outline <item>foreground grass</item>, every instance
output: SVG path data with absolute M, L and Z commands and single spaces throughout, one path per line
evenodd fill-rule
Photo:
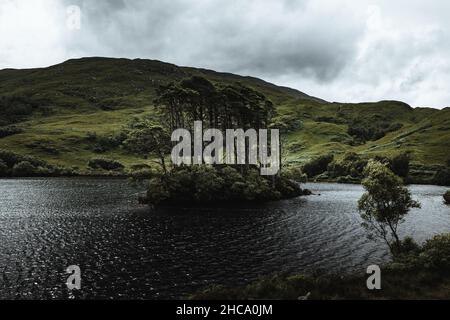
M 252 300 L 257 299 L 280 300 L 293 300 L 304 299 L 307 295 L 309 300 L 352 299 L 364 300 L 377 299 L 450 299 L 450 274 L 437 274 L 431 271 L 414 269 L 392 270 L 382 270 L 382 290 L 367 290 L 366 282 L 369 275 L 347 276 L 342 277 L 333 275 L 311 276 L 298 275 L 294 276 L 282 276 L 278 275 L 262 279 L 245 287 L 229 288 L 218 286 L 209 288 L 190 297 L 195 300 Z
M 190 298 L 206 300 L 220 300 L 235 299 L 239 300 L 260 299 L 276 299 L 293 300 L 302 299 L 319 300 L 342 299 L 450 299 L 450 233 L 435 236 L 420 246 L 409 240 L 403 244 L 409 243 L 404 248 L 401 255 L 396 255 L 394 261 L 381 268 L 381 290 L 368 290 L 367 281 L 370 275 L 362 274 L 340 276 L 327 274 L 287 276 L 279 275 L 267 277 L 243 287 L 231 288 L 216 286 L 195 294 Z

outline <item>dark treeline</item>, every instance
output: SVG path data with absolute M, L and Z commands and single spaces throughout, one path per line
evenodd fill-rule
M 263 128 L 268 128 L 271 120 L 275 113 L 274 105 L 262 94 L 248 87 L 238 84 L 234 84 L 220 87 L 216 86 L 207 79 L 200 77 L 192 77 L 192 78 L 184 80 L 179 83 L 172 83 L 166 86 L 163 86 L 158 89 L 158 97 L 155 102 L 160 112 L 171 131 L 181 128 L 189 129 L 193 127 L 194 121 L 203 121 L 204 125 L 213 128 L 225 130 L 225 129 L 240 128 L 245 129 L 252 128 L 257 130 Z

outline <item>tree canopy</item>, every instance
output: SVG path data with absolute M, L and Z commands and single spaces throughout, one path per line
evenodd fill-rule
M 401 245 L 401 241 L 398 235 L 398 227 L 404 220 L 410 209 L 420 207 L 419 203 L 413 200 L 409 191 L 403 184 L 402 180 L 383 164 L 373 160 L 368 163 L 364 173 L 366 177 L 362 182 L 366 191 L 360 199 L 358 207 L 364 221 L 363 225 L 369 232 L 369 238 L 380 237 L 384 239 L 393 254 L 399 252 Z

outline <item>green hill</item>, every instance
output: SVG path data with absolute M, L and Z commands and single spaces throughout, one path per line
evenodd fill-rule
M 181 67 L 157 61 L 98 58 L 86 58 L 67 62 L 47 68 L 22 70 L 0 70 L 0 149 L 7 150 L 23 155 L 30 155 L 50 163 L 83 171 L 87 169 L 87 162 L 93 158 L 103 157 L 120 161 L 127 169 L 151 162 L 136 155 L 129 154 L 114 142 L 124 126 L 135 116 L 152 115 L 156 88 L 163 84 L 197 75 L 204 77 L 217 84 L 240 82 L 265 94 L 277 106 L 278 114 L 275 120 L 286 127 L 283 146 L 288 152 L 288 158 L 291 163 L 304 163 L 319 155 L 333 153 L 339 158 L 350 151 L 365 155 L 393 155 L 403 152 L 410 152 L 413 163 L 417 166 L 423 165 L 428 168 L 445 165 L 450 158 L 450 108 L 439 110 L 428 108 L 412 108 L 404 103 L 393 101 L 353 104 L 330 103 L 293 89 L 277 86 L 259 79 L 201 69 Z M 110 147 L 101 148 L 98 141 Z

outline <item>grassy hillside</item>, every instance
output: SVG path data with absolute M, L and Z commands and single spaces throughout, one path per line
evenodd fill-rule
M 183 79 L 195 75 L 200 75 L 218 84 L 240 82 L 262 92 L 275 103 L 279 114 L 276 120 L 285 121 L 300 120 L 302 124 L 286 133 L 283 145 L 289 152 L 288 159 L 294 163 L 303 163 L 321 154 L 334 153 L 338 158 L 348 151 L 364 154 L 392 155 L 406 151 L 410 152 L 414 163 L 428 165 L 444 165 L 450 157 L 450 108 L 439 110 L 424 108 L 413 108 L 401 102 L 389 101 L 374 103 L 348 104 L 330 103 L 295 90 L 276 86 L 258 79 L 199 69 L 181 67 L 157 61 L 97 58 L 86 58 L 67 62 L 47 68 L 24 70 L 0 70 L 0 128 L 15 126 L 17 132 L 0 138 L 0 149 L 10 150 L 23 155 L 32 155 L 53 164 L 85 170 L 90 159 L 96 157 L 104 157 L 120 161 L 128 168 L 150 162 L 144 159 L 126 152 L 118 145 L 105 150 L 99 150 L 96 146 L 99 139 L 110 139 L 119 134 L 124 126 L 135 116 L 152 115 L 156 88 L 162 84 Z M 369 132 L 370 139 L 360 139 L 355 135 L 349 133 L 349 127 L 354 127 L 356 132 L 370 128 L 384 128 L 382 133 Z

